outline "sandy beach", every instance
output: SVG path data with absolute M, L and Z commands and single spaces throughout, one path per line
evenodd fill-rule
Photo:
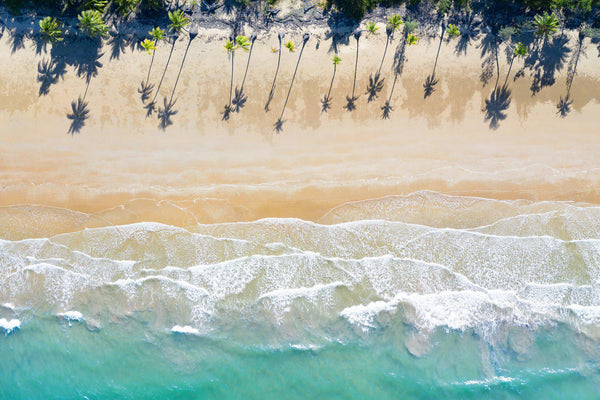
M 14 51 L 14 41 L 7 33 L 0 40 L 0 220 L 0 236 L 14 238 L 53 234 L 89 227 L 153 220 L 179 226 L 206 223 L 255 220 L 266 217 L 295 217 L 317 222 L 327 211 L 343 203 L 391 195 L 404 195 L 422 190 L 499 199 L 560 200 L 599 203 L 600 174 L 598 128 L 600 74 L 597 47 L 585 38 L 570 92 L 573 111 L 562 119 L 557 113 L 557 102 L 566 95 L 568 66 L 577 45 L 577 34 L 570 34 L 569 49 L 560 68 L 554 73 L 555 83 L 532 95 L 530 73 L 514 80 L 524 61 L 516 59 L 508 81 L 512 100 L 497 128 L 492 130 L 483 110 L 497 79 L 502 86 L 509 66 L 502 45 L 499 52 L 500 77 L 494 71 L 486 85 L 482 81 L 481 43 L 475 40 L 464 53 L 456 54 L 456 42 L 443 42 L 435 74 L 439 80 L 434 93 L 425 100 L 422 86 L 435 61 L 438 39 L 423 37 L 418 45 L 407 48 L 405 68 L 394 89 L 390 119 L 381 119 L 382 108 L 393 81 L 392 60 L 401 38 L 399 34 L 392 42 L 382 69 L 386 84 L 378 98 L 368 104 L 365 93 L 369 76 L 377 70 L 385 44 L 385 34 L 361 38 L 355 92 L 361 95 L 353 112 L 343 109 L 352 88 L 356 43 L 352 37 L 338 49 L 342 61 L 332 87 L 332 109 L 322 114 L 320 100 L 327 91 L 333 71 L 330 60 L 334 53 L 324 31 L 315 31 L 306 46 L 285 114 L 283 133 L 273 131 L 287 92 L 299 52 L 284 52 L 270 113 L 264 111 L 277 60 L 277 33 L 259 32 L 245 86 L 247 101 L 244 108 L 223 122 L 221 112 L 228 101 L 230 64 L 223 46 L 227 31 L 204 31 L 191 43 L 174 98 L 176 112 L 168 129 L 159 130 L 156 113 L 148 119 L 137 89 L 146 76 L 151 57 L 129 45 L 115 58 L 110 42 L 105 43 L 85 98 L 89 106 L 89 117 L 79 133 L 68 134 L 72 101 L 85 94 L 87 82 L 72 67 L 41 96 L 38 67 L 50 57 L 42 50 L 38 53 L 32 41 L 25 39 L 22 47 Z M 157 99 L 158 107 L 170 96 L 189 38 L 179 38 Z M 170 46 L 164 43 L 158 49 L 149 81 L 157 83 L 163 70 Z M 238 50 L 235 57 L 234 87 L 241 83 L 248 54 Z M 288 32 L 285 38 L 301 43 L 302 31 Z M 28 218 L 36 224 L 15 224 Z

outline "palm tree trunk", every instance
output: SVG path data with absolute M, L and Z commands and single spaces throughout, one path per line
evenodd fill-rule
M 359 39 L 357 39 L 357 48 L 355 62 L 355 66 L 353 82 L 352 97 L 353 99 L 354 97 L 355 91 L 355 87 L 357 71 L 358 64 L 359 50 Z
M 294 82 L 298 67 L 305 47 L 306 41 L 304 41 L 299 55 L 295 69 L 289 89 L 282 110 L 279 120 L 282 120 L 288 101 Z
M 156 50 L 153 50 L 153 52 L 150 65 L 149 68 L 146 81 L 144 86 L 147 86 L 148 84 L 151 71 L 153 63 L 155 56 Z M 154 44 L 155 48 L 156 46 L 157 41 L 155 39 Z
M 87 80 L 87 83 L 85 91 L 83 96 L 82 101 L 85 101 L 85 99 L 87 95 L 88 90 L 90 85 L 91 79 Z
M 328 91 L 327 98 L 329 98 L 332 89 L 332 85 L 333 85 L 336 73 L 337 67 L 338 66 L 334 65 L 334 70 L 333 74 Z
M 272 85 L 267 102 L 264 107 L 265 111 L 269 111 L 269 105 L 273 97 L 277 78 L 280 65 L 281 53 L 281 40 L 280 38 L 279 43 L 278 58 L 277 65 Z
M 507 74 L 505 79 L 504 86 L 508 85 L 507 84 L 508 79 L 510 75 L 511 70 L 514 62 L 515 56 L 514 54 L 511 59 L 511 60 Z
M 569 96 L 570 92 L 576 71 L 582 47 L 583 39 L 580 39 L 576 57 L 574 65 L 572 74 L 569 80 L 567 87 L 567 99 Z
M 444 34 L 444 30 L 442 30 L 442 31 L 438 47 L 436 57 L 434 64 L 433 70 L 432 72 L 432 76 L 435 76 L 435 73 L 439 56 L 442 43 Z
M 188 51 L 192 41 L 192 39 L 191 38 L 188 42 L 184 55 L 182 62 L 179 69 L 175 84 L 174 85 L 170 99 L 169 104 L 172 102 L 177 85 L 187 56 Z
M 247 74 L 249 67 L 253 49 L 254 43 L 253 41 L 250 48 L 250 49 L 244 74 L 243 79 L 240 90 L 242 93 L 244 87 Z
M 161 86 L 168 67 L 175 45 L 177 39 L 176 38 L 173 42 L 169 55 L 168 59 L 166 64 L 160 81 L 153 98 L 152 103 L 154 103 L 159 92 Z
M 390 35 L 387 35 L 386 38 L 386 44 L 385 46 L 383 55 L 381 60 L 380 65 L 377 72 L 377 75 L 379 75 L 383 65 L 386 55 L 390 38 Z
M 234 67 L 234 56 L 235 54 L 233 50 L 231 53 L 231 72 L 230 85 L 229 102 L 229 106 L 231 106 L 232 102 L 232 93 L 233 87 Z

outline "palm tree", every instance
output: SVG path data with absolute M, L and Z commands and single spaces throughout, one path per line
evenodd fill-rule
M 104 22 L 102 15 L 100 11 L 93 9 L 95 10 L 86 10 L 81 12 L 78 17 L 79 25 L 80 29 L 90 37 L 93 38 L 103 37 L 107 35 L 108 31 L 108 26 Z
M 272 49 L 273 51 L 278 53 L 278 58 L 277 65 L 268 99 L 264 107 L 265 112 L 268 112 L 270 110 L 269 107 L 271 101 L 272 101 L 274 94 L 276 82 L 280 65 L 282 45 L 282 42 L 284 35 L 283 31 L 278 34 L 278 45 L 279 43 L 278 49 Z
M 228 56 L 231 60 L 231 74 L 230 81 L 229 102 L 225 107 L 223 113 L 223 120 L 228 120 L 232 109 L 231 105 L 232 105 L 233 80 L 234 74 L 234 51 L 238 48 L 234 43 L 233 37 L 226 41 L 224 47 L 227 52 Z
M 368 38 L 371 34 L 375 35 L 378 35 L 378 32 L 379 28 L 376 23 L 377 22 L 366 22 L 366 26 L 367 36 Z
M 559 23 L 558 17 L 553 14 L 549 14 L 545 12 L 541 15 L 536 15 L 533 22 L 536 36 L 542 37 L 545 45 L 548 38 L 558 31 Z
M 147 116 L 150 116 L 154 110 L 156 104 L 156 100 L 170 62 L 174 49 L 176 43 L 179 36 L 185 27 L 190 24 L 189 18 L 186 16 L 182 10 L 177 10 L 173 12 L 168 11 L 168 16 L 171 22 L 168 26 L 169 30 L 173 32 L 172 43 L 168 59 L 153 98 L 151 102 L 146 106 L 147 110 Z
M 302 56 L 304 48 L 310 37 L 308 33 L 303 34 L 303 42 L 294 72 L 283 107 L 280 116 L 275 124 L 275 128 L 276 132 L 281 132 L 283 128 L 283 124 L 285 121 L 283 118 L 284 114 L 289 98 L 295 79 L 297 72 Z M 291 41 L 285 44 L 289 51 L 293 52 L 295 48 L 295 44 Z M 289 47 L 288 44 L 292 44 Z
M 393 109 L 391 102 L 398 77 L 402 73 L 405 59 L 406 47 L 418 44 L 418 37 L 412 33 L 416 30 L 418 23 L 409 19 L 408 19 L 404 26 L 404 39 L 397 52 L 394 62 L 394 79 L 389 96 L 385 103 L 381 108 L 382 110 L 382 119 L 389 119 L 390 114 Z
M 348 111 L 353 111 L 356 107 L 355 103 L 359 96 L 355 96 L 355 89 L 357 70 L 358 65 L 359 49 L 359 40 L 362 32 L 357 30 L 354 35 L 357 45 L 354 74 L 352 92 L 351 96 L 346 95 L 347 104 L 343 107 Z
M 141 82 L 140 90 L 138 88 L 138 93 L 142 94 L 142 101 L 145 102 L 149 97 L 155 85 L 149 83 L 149 79 L 155 56 L 155 51 L 159 42 L 165 40 L 165 31 L 158 27 L 154 27 L 149 33 L 153 41 L 148 40 L 144 40 L 141 45 L 147 52 L 151 52 L 152 56 L 148 71 L 146 80 Z M 149 46 L 148 42 L 149 42 L 153 45 Z
M 328 110 L 331 106 L 331 100 L 332 102 L 331 94 L 332 86 L 335 78 L 337 67 L 341 61 L 341 58 L 336 54 L 335 54 L 332 59 L 333 68 L 334 68 L 333 74 L 328 91 L 327 95 L 325 95 L 321 101 L 322 105 L 322 112 L 327 112 Z
M 509 67 L 505 80 L 504 85 L 506 86 L 515 58 L 525 58 L 527 55 L 529 51 L 527 46 L 520 42 L 518 42 L 514 47 Z
M 369 83 L 367 89 L 366 94 L 368 94 L 368 103 L 378 97 L 379 92 L 383 89 L 385 79 L 381 79 L 381 71 L 387 52 L 389 43 L 393 37 L 394 32 L 400 27 L 403 22 L 399 14 L 395 14 L 387 18 L 388 22 L 386 26 L 386 42 L 382 58 L 379 67 L 377 71 L 374 75 L 370 75 L 369 79 Z
M 438 80 L 435 75 L 438 60 L 442 42 L 443 41 L 444 33 L 447 33 L 449 40 L 457 37 L 460 35 L 460 31 L 456 25 L 450 24 L 446 27 L 445 21 L 442 25 L 442 30 L 433 69 L 432 74 L 427 77 L 425 83 L 423 84 L 424 90 L 424 98 L 429 97 L 435 90 Z
M 285 47 L 289 50 L 290 53 L 292 53 L 294 52 L 296 48 L 296 44 L 292 41 L 291 40 L 285 43 Z
M 150 55 L 152 55 L 154 54 L 154 50 L 158 49 L 157 48 L 152 40 L 146 39 L 145 39 L 140 43 L 141 47 Z
M 179 79 L 192 41 L 194 40 L 197 35 L 197 32 L 190 32 L 188 42 L 177 76 L 170 98 L 168 102 L 165 96 L 164 101 L 164 108 L 158 110 L 159 123 L 159 127 L 164 130 L 167 127 L 172 124 L 170 117 L 178 112 L 173 110 L 176 100 L 173 99 Z
M 60 28 L 61 23 L 54 18 L 47 16 L 43 20 L 39 21 L 39 25 L 43 36 L 46 42 L 49 42 L 53 43 L 58 42 L 63 40 L 62 34 L 62 30 Z
M 579 33 L 578 47 L 575 54 L 571 60 L 567 74 L 567 81 L 566 79 L 567 88 L 566 95 L 563 99 L 562 95 L 557 105 L 557 111 L 560 116 L 564 118 L 569 114 L 571 110 L 572 100 L 570 97 L 570 92 L 573 81 L 575 76 L 579 58 L 582 51 L 583 41 L 585 37 L 585 33 L 583 29 Z
M 247 97 L 244 93 L 244 87 L 252 55 L 252 52 L 257 35 L 253 33 L 250 38 L 250 40 L 245 36 L 239 36 L 238 46 L 245 51 L 249 52 L 246 66 L 245 71 L 241 85 L 239 91 L 236 86 L 235 95 L 233 102 L 235 107 L 235 111 L 238 112 L 244 107 Z M 248 49 L 248 45 L 250 45 L 249 51 Z

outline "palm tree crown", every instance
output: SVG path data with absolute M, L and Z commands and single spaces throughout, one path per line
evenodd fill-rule
M 170 30 L 180 34 L 184 27 L 190 24 L 189 18 L 185 14 L 182 10 L 177 10 L 173 12 L 169 11 L 168 16 L 171 22 L 168 26 Z
M 157 48 L 152 40 L 148 39 L 144 39 L 140 44 L 143 49 L 149 54 L 151 55 Z
M 235 40 L 237 44 L 236 48 L 240 48 L 247 52 L 249 51 L 249 47 L 251 43 L 247 36 L 241 35 L 239 36 L 237 36 Z
M 339 65 L 342 60 L 337 54 L 333 56 L 332 61 L 333 65 L 335 66 Z
M 459 36 L 460 35 L 460 31 L 458 27 L 457 26 L 453 24 L 449 24 L 447 28 L 446 27 L 446 32 L 449 38 L 452 39 L 453 39 Z
M 414 45 L 416 45 L 418 42 L 419 37 L 413 34 L 409 34 L 407 37 L 406 41 L 409 46 Z
M 290 40 L 286 44 L 285 42 L 285 46 L 289 51 L 290 52 L 294 52 L 296 48 L 296 46 L 294 42 Z
M 366 22 L 367 37 L 371 35 L 371 34 L 376 35 L 378 34 L 379 27 L 377 26 L 376 22 Z
M 528 47 L 523 44 L 524 43 L 519 42 L 515 47 L 514 51 L 514 55 L 518 57 L 525 57 L 528 53 Z
M 43 35 L 46 40 L 52 42 L 52 43 L 63 40 L 62 33 L 60 26 L 60 22 L 53 18 L 48 16 L 39 22 L 39 25 Z
M 155 42 L 157 42 L 165 39 L 165 31 L 157 26 L 150 31 L 148 32 L 149 34 Z
M 394 31 L 398 30 L 403 23 L 403 21 L 400 15 L 398 14 L 393 14 L 392 16 L 388 17 L 387 22 L 387 28 L 393 33 L 395 32 Z
M 553 14 L 549 14 L 545 11 L 543 15 L 536 15 L 533 23 L 535 28 L 535 35 L 542 37 L 547 38 L 551 36 L 558 31 L 559 21 L 558 17 Z
M 227 52 L 231 52 L 235 50 L 236 48 L 236 47 L 233 41 L 228 39 L 225 44 L 224 47 L 225 48 Z
M 80 29 L 91 37 L 95 37 L 106 36 L 108 32 L 108 26 L 104 22 L 102 15 L 99 10 L 85 10 L 80 13 L 78 17 Z

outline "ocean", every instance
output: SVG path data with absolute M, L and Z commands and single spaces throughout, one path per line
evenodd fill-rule
M 403 197 L 395 196 L 343 205 L 332 210 L 316 222 L 282 218 L 180 227 L 150 222 L 83 229 L 52 236 L 0 240 L 0 399 L 483 399 L 600 399 L 600 206 L 570 202 L 501 201 L 424 192 Z

